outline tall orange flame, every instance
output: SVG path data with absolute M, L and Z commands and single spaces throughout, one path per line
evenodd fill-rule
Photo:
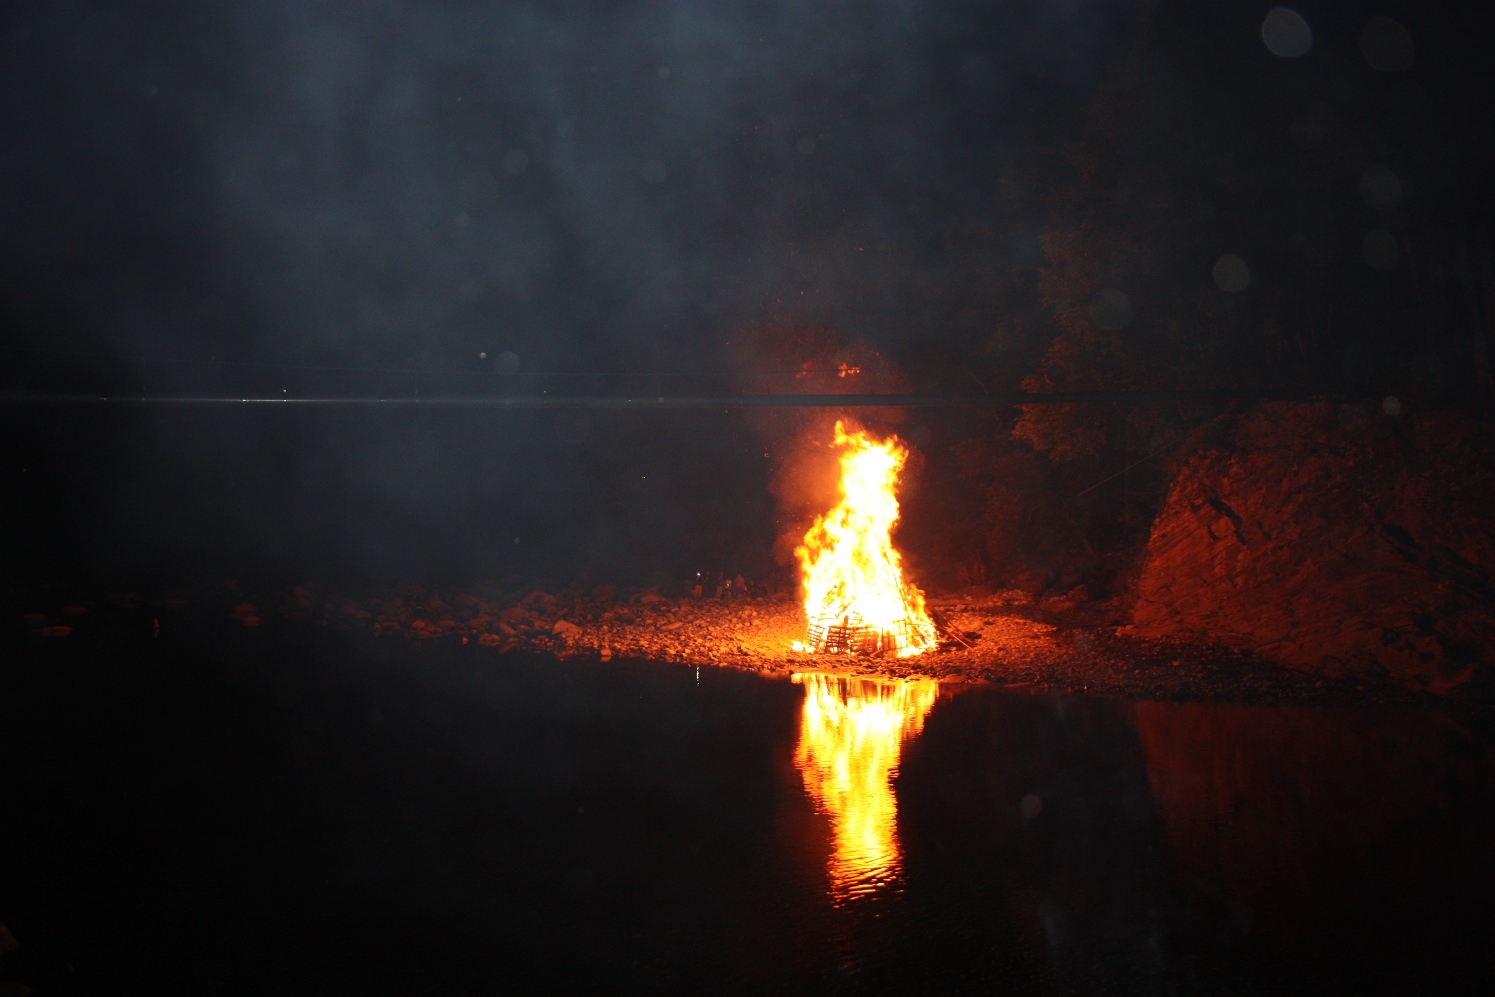
M 840 501 L 816 521 L 795 551 L 801 565 L 808 630 L 807 641 L 795 649 L 877 652 L 892 651 L 900 657 L 914 656 L 937 646 L 937 633 L 919 589 L 903 580 L 900 555 L 891 542 L 891 531 L 900 516 L 895 486 L 908 453 L 895 436 L 876 442 L 863 431 L 848 434 L 839 420 L 835 428 L 835 445 L 844 449 L 840 457 Z

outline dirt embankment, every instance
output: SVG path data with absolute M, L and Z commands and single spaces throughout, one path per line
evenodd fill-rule
M 1208 640 L 1254 653 L 1306 673 L 1445 693 L 1483 689 L 1495 674 L 1495 436 L 1487 425 L 1453 414 L 1392 415 L 1347 405 L 1276 403 L 1218 425 L 1214 442 L 1182 460 L 1154 525 L 1139 581 L 1132 633 L 1141 636 Z

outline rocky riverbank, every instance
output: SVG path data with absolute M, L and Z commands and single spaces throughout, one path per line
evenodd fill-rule
M 284 598 L 248 598 L 229 592 L 176 592 L 153 597 L 123 592 L 61 605 L 30 605 L 22 620 L 32 640 L 52 640 L 118 630 L 156 635 L 215 621 L 243 628 L 308 626 L 367 632 L 382 640 L 467 644 L 499 666 L 511 654 L 591 658 L 603 665 L 623 659 L 644 659 L 782 675 L 805 671 L 892 676 L 924 675 L 950 681 L 983 681 L 1021 689 L 1148 699 L 1312 702 L 1383 701 L 1417 696 L 1395 688 L 1297 672 L 1249 654 L 1198 643 L 1132 635 L 1094 607 L 1031 603 L 1020 591 L 979 598 L 952 596 L 931 598 L 930 607 L 947 638 L 937 650 L 910 658 L 797 653 L 790 647 L 805 631 L 802 610 L 786 596 L 730 601 L 670 597 L 652 589 L 625 591 L 607 585 L 589 589 L 432 592 L 408 585 L 382 598 L 339 598 L 300 587 Z

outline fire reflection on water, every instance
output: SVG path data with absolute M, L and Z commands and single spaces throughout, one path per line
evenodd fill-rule
M 831 818 L 834 840 L 828 867 L 831 897 L 837 904 L 877 892 L 898 880 L 902 857 L 896 826 L 897 807 L 890 778 L 898 766 L 903 742 L 919 733 L 938 696 L 938 681 L 933 679 L 877 679 L 802 673 L 793 678 L 806 689 L 800 738 L 794 759 L 812 801 Z

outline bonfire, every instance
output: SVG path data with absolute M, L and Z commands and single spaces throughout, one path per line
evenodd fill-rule
M 796 551 L 801 567 L 807 627 L 806 641 L 795 643 L 795 650 L 907 656 L 920 654 L 937 646 L 937 631 L 920 590 L 904 580 L 900 556 L 890 536 L 899 516 L 896 486 L 908 452 L 896 436 L 877 442 L 864 431 L 849 433 L 839 420 L 835 428 L 834 445 L 840 449 L 839 502 L 813 524 Z

